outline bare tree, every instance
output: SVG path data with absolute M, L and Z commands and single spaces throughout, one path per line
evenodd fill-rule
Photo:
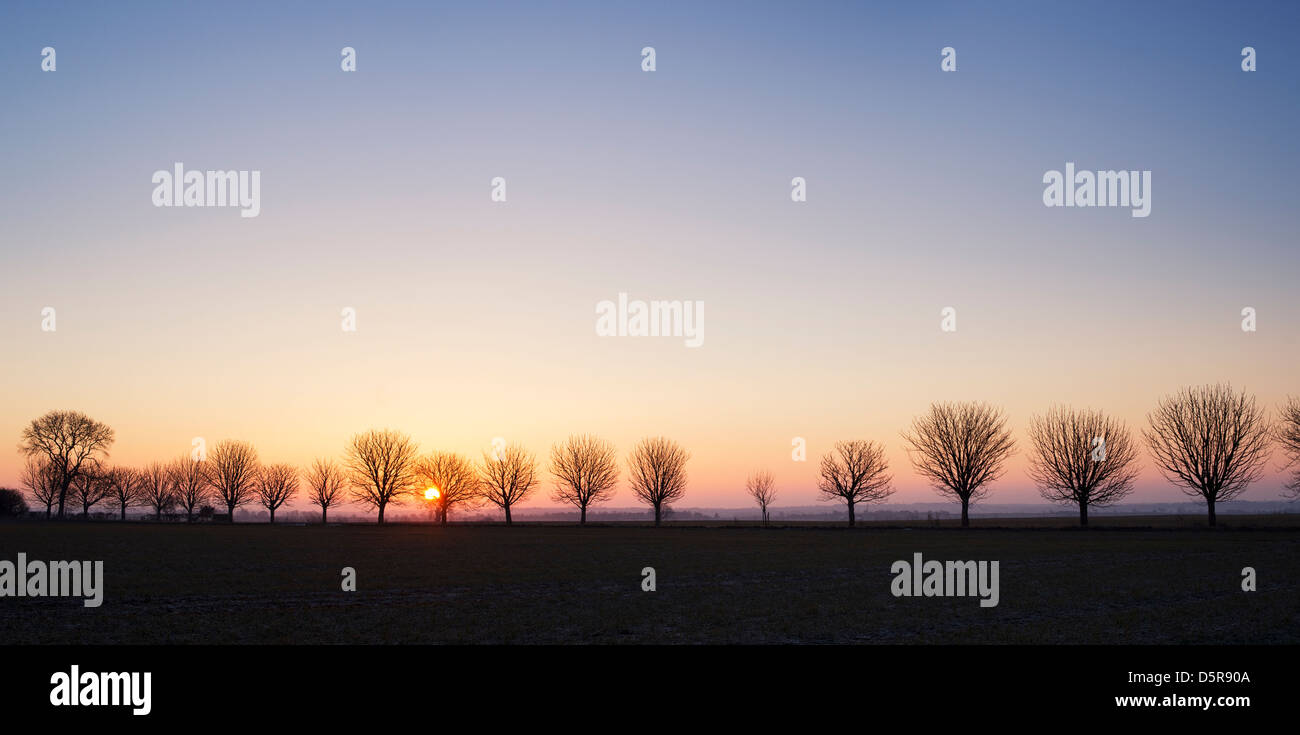
M 56 471 L 47 460 L 41 457 L 29 457 L 23 469 L 21 479 L 22 483 L 36 503 L 45 507 L 47 520 L 51 517 L 53 507 L 57 501 L 59 492 L 59 479 Z
M 869 440 L 850 440 L 836 443 L 832 452 L 822 456 L 820 463 L 820 476 L 818 487 L 823 500 L 845 500 L 848 510 L 850 527 L 855 525 L 855 508 L 857 504 L 883 501 L 894 492 L 883 445 Z
M 141 484 L 140 473 L 132 468 L 119 466 L 112 469 L 109 473 L 108 477 L 111 489 L 111 496 L 113 500 L 120 508 L 120 520 L 125 521 L 128 507 L 141 504 Z
M 663 437 L 644 438 L 635 446 L 628 459 L 630 485 L 637 498 L 653 507 L 656 527 L 661 524 L 664 508 L 684 497 L 687 484 L 685 466 L 691 455 L 674 441 Z
M 572 504 L 580 510 L 580 524 L 585 524 L 588 507 L 609 500 L 613 497 L 620 475 L 616 450 L 613 444 L 591 435 L 572 435 L 564 443 L 552 445 L 550 471 L 555 481 L 552 498 L 556 501 Z
M 1200 496 L 1207 502 L 1209 526 L 1216 526 L 1216 503 L 1236 498 L 1262 476 L 1269 455 L 1272 431 L 1262 408 L 1258 407 L 1254 397 L 1234 390 L 1227 383 L 1185 388 L 1173 395 L 1163 398 L 1148 418 L 1149 427 L 1144 434 L 1149 450 L 1164 477 L 1192 497 Z
M 345 462 L 353 489 L 353 498 L 367 507 L 378 508 L 378 524 L 383 524 L 386 505 L 390 503 L 399 504 L 414 486 L 418 446 L 405 434 L 389 430 L 372 430 L 354 436 L 348 446 Z
M 775 500 L 776 492 L 773 474 L 766 470 L 762 470 L 746 479 L 746 491 L 759 505 L 763 524 L 767 524 L 769 520 L 769 505 Z
M 417 472 L 420 485 L 435 492 L 437 496 L 434 508 L 440 523 L 446 526 L 450 510 L 458 505 L 471 505 L 481 498 L 478 471 L 470 460 L 458 454 L 447 452 L 436 452 L 418 461 Z
M 208 479 L 208 472 L 203 462 L 187 455 L 183 455 L 171 463 L 167 468 L 171 482 L 174 486 L 177 504 L 185 510 L 188 524 L 194 522 L 195 509 L 207 502 L 212 492 Z
M 1288 397 L 1287 403 L 1279 409 L 1280 417 L 1276 430 L 1276 438 L 1288 460 L 1284 468 L 1294 468 L 1291 481 L 1284 487 L 1291 498 L 1300 499 L 1300 399 L 1293 397 Z
M 32 421 L 23 431 L 19 450 L 28 457 L 43 457 L 56 477 L 58 516 L 63 517 L 67 493 L 73 481 L 82 471 L 86 463 L 106 456 L 114 440 L 114 432 L 109 426 L 94 420 L 82 413 L 73 411 L 51 411 Z
M 155 513 L 155 519 L 161 521 L 162 514 L 174 507 L 176 500 L 175 488 L 165 465 L 159 462 L 153 462 L 142 469 L 139 476 L 141 497 L 144 505 L 153 509 Z
M 1005 461 L 1015 452 L 1015 444 L 1003 413 L 987 403 L 933 403 L 928 412 L 914 419 L 911 431 L 904 431 L 902 435 L 907 444 L 912 463 L 917 472 L 929 480 L 937 493 L 959 500 L 962 508 L 962 527 L 969 527 L 969 506 L 987 496 L 987 485 L 1003 475 Z
M 82 507 L 82 517 L 88 518 L 90 509 L 108 497 L 111 491 L 111 486 L 104 480 L 108 470 L 97 462 L 89 461 L 83 465 L 82 471 L 75 477 L 70 488 L 73 500 Z
M 297 495 L 299 484 L 298 470 L 289 464 L 272 464 L 263 468 L 259 474 L 257 485 L 257 494 L 260 502 L 269 512 L 272 525 L 276 510 Z
M 507 526 L 512 524 L 511 507 L 526 499 L 533 489 L 537 481 L 536 458 L 519 444 L 511 444 L 492 456 L 485 452 L 479 468 L 479 490 L 481 498 L 504 510 Z
M 1123 422 L 1093 410 L 1076 410 L 1065 407 L 1052 407 L 1045 415 L 1032 417 L 1028 429 L 1031 446 L 1028 474 L 1038 486 L 1042 497 L 1051 502 L 1074 504 L 1079 508 L 1081 526 L 1088 526 L 1088 508 L 1111 505 L 1131 493 L 1137 474 L 1137 446 Z
M 222 440 L 205 459 L 207 481 L 213 490 L 215 497 L 225 504 L 228 510 L 229 522 L 234 523 L 235 509 L 250 502 L 254 499 L 259 469 L 257 453 L 253 446 L 247 442 L 234 440 Z
M 322 509 L 322 524 L 326 523 L 328 509 L 343 504 L 345 497 L 346 477 L 342 469 L 333 460 L 317 458 L 307 472 L 308 496 L 311 503 Z

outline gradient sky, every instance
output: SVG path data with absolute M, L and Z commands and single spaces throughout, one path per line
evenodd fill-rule
M 933 400 L 986 400 L 1005 408 L 1020 439 L 1029 417 L 1056 402 L 1107 410 L 1139 428 L 1158 397 L 1186 385 L 1231 380 L 1271 407 L 1300 391 L 1297 302 L 1297 96 L 1291 59 L 1300 7 L 1292 3 L 860 3 L 516 3 L 437 5 L 368 3 L 77 4 L 8 2 L 0 12 L 0 161 L 0 377 L 0 484 L 17 485 L 21 427 L 50 408 L 81 409 L 118 430 L 112 461 L 136 464 L 188 454 L 192 437 L 249 439 L 265 461 L 299 463 L 341 453 L 349 435 L 373 427 L 405 430 L 425 448 L 478 453 L 499 435 L 539 454 L 571 432 L 597 432 L 625 450 L 646 434 L 675 437 L 693 453 L 686 506 L 744 506 L 743 478 L 763 466 L 775 472 L 782 506 L 814 503 L 816 460 L 836 439 L 872 438 L 888 445 L 901 503 L 937 499 L 911 471 L 898 432 Z M 1078 168 L 1152 170 L 1152 215 L 1138 220 L 1125 209 L 1050 209 L 1042 206 L 1043 174 L 1072 160 Z M 263 213 L 245 220 L 233 209 L 153 208 L 150 176 L 180 160 L 190 169 L 260 169 Z M 597 338 L 594 305 L 623 291 L 635 298 L 705 301 L 705 346 L 687 350 L 680 339 Z M 1020 452 L 990 502 L 1036 502 Z M 1147 465 L 1135 501 L 1181 500 Z M 1274 471 L 1244 498 L 1277 500 L 1282 477 Z M 489 181 L 506 177 L 509 202 L 489 202 Z M 939 331 L 942 307 L 958 308 L 958 332 Z M 940 72 L 941 47 L 957 48 L 958 72 Z M 791 462 L 791 437 L 807 438 L 809 462 Z M 809 201 L 790 202 L 790 179 L 807 178 Z M 1240 49 L 1257 48 L 1259 71 L 1240 71 Z M 358 72 L 339 70 L 341 47 L 357 49 Z M 58 309 L 58 332 L 40 331 L 42 307 Z M 41 47 L 57 48 L 58 71 L 40 71 Z M 358 332 L 339 329 L 343 306 L 358 309 Z M 1242 307 L 1258 309 L 1258 332 L 1241 332 Z M 641 71 L 641 47 L 657 48 L 657 72 Z M 528 505 L 549 505 L 544 487 Z M 612 505 L 635 504 L 625 488 Z

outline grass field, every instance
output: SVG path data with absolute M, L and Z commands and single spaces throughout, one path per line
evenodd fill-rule
M 302 526 L 23 522 L 0 525 L 0 559 L 104 560 L 106 582 L 103 606 L 84 609 L 80 599 L 0 598 L 0 635 L 5 643 L 721 643 L 1300 643 L 1300 519 L 1293 516 L 1223 517 L 1229 528 L 1209 530 L 1175 518 L 1116 519 L 1105 529 L 1042 528 L 1043 519 L 980 520 L 972 530 L 923 527 L 830 528 L 811 524 L 778 528 L 702 524 L 664 527 L 539 525 L 495 526 Z M 890 564 L 919 552 L 928 560 L 999 560 L 1000 605 L 981 609 L 976 598 L 894 598 Z M 1250 565 L 1258 573 L 1258 592 L 1241 591 L 1241 570 Z M 358 592 L 340 590 L 342 567 L 356 569 Z M 656 569 L 657 591 L 641 591 L 641 569 Z

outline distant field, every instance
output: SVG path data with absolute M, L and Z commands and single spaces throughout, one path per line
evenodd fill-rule
M 221 526 L 132 523 L 12 523 L 0 525 L 0 559 L 103 559 L 107 581 L 104 606 L 87 610 L 78 599 L 0 599 L 0 635 L 5 643 L 1089 643 L 1300 643 L 1300 519 L 1295 516 L 1224 516 L 1221 530 L 1204 529 L 1204 518 L 1151 517 L 1094 518 L 1098 527 L 1086 531 L 1045 528 L 1057 519 L 979 519 L 971 531 L 894 523 L 855 529 L 806 523 L 777 528 L 691 523 L 657 529 L 633 524 L 581 528 L 569 525 L 468 526 Z M 890 565 L 917 552 L 933 560 L 999 560 L 1000 605 L 981 609 L 976 598 L 894 598 Z M 340 570 L 349 565 L 357 570 L 359 591 L 340 591 Z M 1241 592 L 1241 570 L 1250 565 L 1258 572 L 1258 592 Z M 640 570 L 649 565 L 657 571 L 657 591 L 642 592 Z
M 1090 529 L 1100 530 L 1110 528 L 1207 529 L 1206 514 L 1184 515 L 1099 515 L 1094 513 L 1089 519 Z M 1026 528 L 1078 528 L 1078 516 L 1040 516 L 987 518 L 973 515 L 971 525 L 973 529 Z M 1218 515 L 1218 526 L 1225 529 L 1254 529 L 1267 528 L 1300 530 L 1300 515 L 1276 513 L 1253 515 Z M 857 525 L 873 528 L 947 528 L 960 529 L 960 517 L 930 520 L 865 520 L 858 518 Z M 703 527 L 755 527 L 763 525 L 757 520 L 705 520 L 673 521 L 672 526 Z M 769 527 L 816 528 L 835 528 L 847 526 L 847 521 L 773 521 Z M 615 523 L 619 526 L 635 525 L 652 526 L 652 521 Z

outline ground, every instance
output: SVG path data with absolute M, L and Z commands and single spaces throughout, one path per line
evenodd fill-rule
M 0 525 L 0 560 L 15 561 L 18 551 L 41 560 L 104 560 L 106 583 L 103 607 L 84 608 L 79 599 L 0 598 L 0 633 L 5 643 L 1138 643 L 1300 643 L 1300 518 L 1292 516 L 1220 519 L 1228 528 L 1206 529 L 1202 518 L 1129 518 L 1084 531 L 1063 527 L 1069 520 L 977 520 L 976 528 L 871 526 L 853 529 L 814 524 L 767 528 L 750 525 L 609 526 L 535 525 L 498 526 L 344 525 L 334 526 L 202 525 L 98 522 L 21 522 Z M 976 598 L 894 598 L 890 565 L 920 552 L 928 560 L 999 560 L 1000 603 L 983 609 Z M 1242 568 L 1257 570 L 1258 591 L 1242 591 Z M 356 569 L 357 592 L 341 590 L 343 567 Z M 656 591 L 641 590 L 643 567 L 656 569 Z

